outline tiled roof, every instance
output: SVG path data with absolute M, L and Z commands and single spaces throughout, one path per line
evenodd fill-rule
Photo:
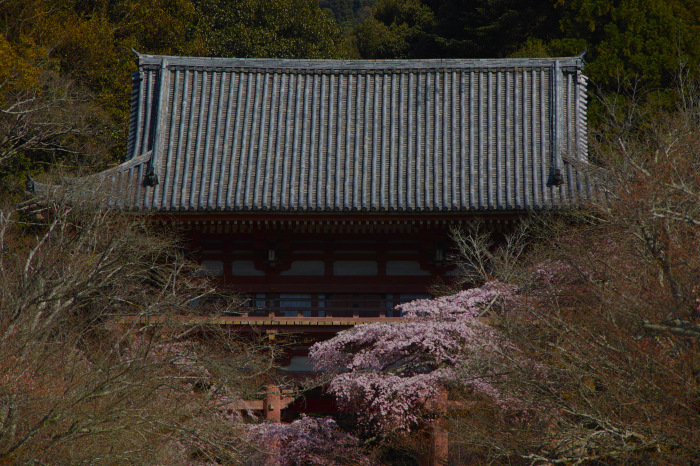
M 137 55 L 139 72 L 134 74 L 131 120 L 126 164 L 101 175 L 109 192 L 120 195 L 124 208 L 155 211 L 398 211 L 517 211 L 575 206 L 592 194 L 586 174 L 586 85 L 581 57 L 549 59 L 351 61 L 206 58 Z

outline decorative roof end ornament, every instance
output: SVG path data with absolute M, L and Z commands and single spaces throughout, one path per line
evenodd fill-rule
M 131 50 L 134 55 L 134 61 L 137 67 L 140 66 L 140 61 L 141 53 L 140 53 L 133 47 L 131 47 Z
M 551 177 L 551 185 L 556 186 L 560 186 L 565 183 L 564 182 L 564 178 L 562 173 L 560 169 L 555 169 Z
M 149 167 L 145 176 L 144 175 L 143 185 L 146 187 L 154 187 L 158 185 L 159 183 L 158 177 L 154 170 L 152 166 L 149 166 Z

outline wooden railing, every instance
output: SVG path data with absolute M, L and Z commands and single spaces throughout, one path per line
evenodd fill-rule
M 370 298 L 363 298 L 356 295 L 347 295 L 346 297 L 320 298 L 258 298 L 252 297 L 247 300 L 244 307 L 238 312 L 231 313 L 232 316 L 252 317 L 321 318 L 373 318 L 400 317 L 399 311 L 394 310 L 394 299 Z

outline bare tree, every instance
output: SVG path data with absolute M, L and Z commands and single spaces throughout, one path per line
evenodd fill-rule
M 55 197 L 39 200 L 41 208 L 19 212 L 5 205 L 0 213 L 0 432 L 0 459 L 16 462 L 102 463 L 127 462 L 188 463 L 195 461 L 236 462 L 244 443 L 243 422 L 235 403 L 257 389 L 274 365 L 271 354 L 214 325 L 183 326 L 177 316 L 203 313 L 191 302 L 207 298 L 214 289 L 182 256 L 172 231 L 160 231 L 146 221 L 72 199 L 67 203 Z
M 0 173 L 11 173 L 13 168 L 13 160 L 20 158 L 30 162 L 28 167 L 64 161 L 76 162 L 80 160 L 95 165 L 104 164 L 109 158 L 109 154 L 114 145 L 112 124 L 94 103 L 94 97 L 76 83 L 53 72 L 39 67 L 35 84 L 27 86 L 17 86 L 10 78 L 0 81 Z
M 700 456 L 698 353 L 700 345 L 700 178 L 700 138 L 696 88 L 685 88 L 681 107 L 654 123 L 624 115 L 621 123 L 612 118 L 608 127 L 620 126 L 594 149 L 606 168 L 605 178 L 598 179 L 607 195 L 578 212 L 561 219 L 545 219 L 546 229 L 536 229 L 518 262 L 493 261 L 493 257 L 506 256 L 470 233 L 459 237 L 467 270 L 483 270 L 493 277 L 509 277 L 518 288 L 518 304 L 493 308 L 488 316 L 491 324 L 500 329 L 514 345 L 513 352 L 505 351 L 493 372 L 502 375 L 489 381 L 516 400 L 521 412 L 507 414 L 480 400 L 468 389 L 455 385 L 450 392 L 451 399 L 459 402 L 450 414 L 454 462 L 488 458 L 497 461 L 524 461 L 534 464 L 575 464 L 601 462 L 656 462 L 666 464 L 690 464 Z

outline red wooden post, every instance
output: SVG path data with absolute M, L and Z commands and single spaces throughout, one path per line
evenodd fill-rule
M 281 397 L 280 388 L 275 385 L 270 385 L 267 388 L 263 408 L 264 419 L 275 422 L 281 422 Z
M 439 466 L 448 464 L 448 434 L 445 416 L 441 416 L 433 421 L 431 428 L 431 441 L 430 458 L 429 462 L 430 466 Z M 445 389 L 441 387 L 436 397 L 435 403 L 438 411 L 441 415 L 446 412 L 447 404 L 447 393 Z
M 263 415 L 266 420 L 279 423 L 281 420 L 281 412 L 282 406 L 281 401 L 281 392 L 279 387 L 275 385 L 270 385 L 266 387 L 265 398 L 263 402 Z M 275 440 L 268 445 L 268 454 L 264 463 L 265 466 L 279 466 L 280 464 L 279 458 L 280 448 L 279 442 Z
M 430 460 L 429 462 L 430 466 L 443 466 L 448 464 L 448 432 L 445 427 L 446 421 L 442 418 L 438 418 L 433 423 L 431 427 L 431 447 Z

